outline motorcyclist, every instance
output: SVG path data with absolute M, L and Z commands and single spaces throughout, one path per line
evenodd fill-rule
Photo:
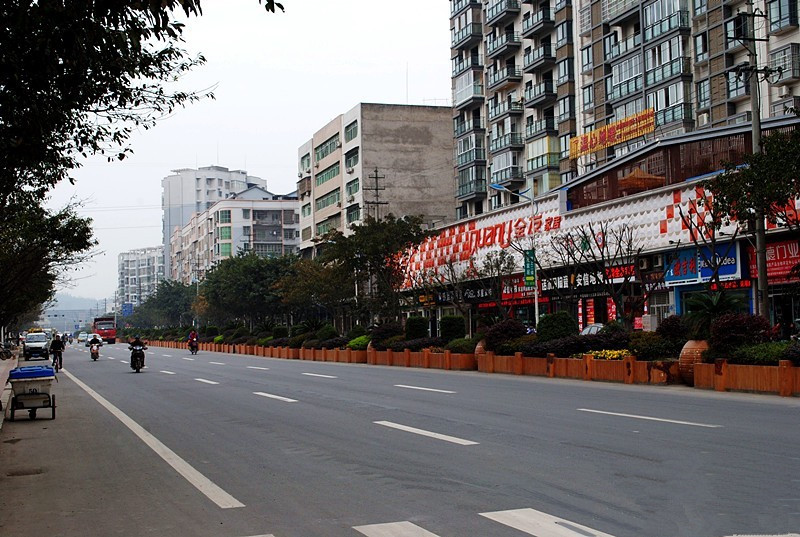
M 134 347 L 138 346 L 144 348 L 142 349 L 146 349 L 146 347 L 145 343 L 141 340 L 139 334 L 135 335 L 133 340 L 129 342 L 129 350 L 133 351 Z M 144 366 L 144 353 L 141 354 L 143 354 L 142 361 L 142 366 Z
M 88 344 L 91 348 L 91 345 L 98 345 L 98 346 L 102 345 L 102 341 L 98 338 L 96 333 L 88 343 Z
M 197 343 L 198 336 L 197 332 L 193 329 L 192 329 L 189 334 L 187 340 L 189 348 L 192 349 L 194 345 L 198 344 Z
M 57 333 L 50 345 L 50 351 L 53 355 L 54 365 L 57 365 L 58 370 L 62 368 L 63 362 L 62 354 L 65 348 L 64 344 L 60 337 Z M 58 360 L 57 364 L 54 363 Z

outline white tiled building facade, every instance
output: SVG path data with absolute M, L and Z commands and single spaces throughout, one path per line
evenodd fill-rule
M 117 300 L 118 304 L 128 303 L 136 307 L 145 301 L 150 295 L 154 294 L 160 282 L 165 278 L 163 246 L 157 246 L 126 251 L 118 255 L 118 285 Z

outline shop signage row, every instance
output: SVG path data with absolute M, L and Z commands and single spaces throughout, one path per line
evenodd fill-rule
M 707 282 L 711 280 L 714 272 L 713 268 L 715 264 L 719 266 L 718 273 L 719 281 L 736 280 L 742 277 L 738 243 L 732 244 L 718 244 L 713 253 L 709 247 L 689 248 L 681 250 L 674 254 L 667 256 L 668 265 L 664 275 L 664 279 L 667 286 L 683 285 Z

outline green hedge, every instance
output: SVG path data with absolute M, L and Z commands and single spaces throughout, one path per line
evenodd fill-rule
M 457 339 L 464 338 L 466 334 L 465 320 L 463 316 L 443 316 L 440 322 L 441 337 L 448 342 Z

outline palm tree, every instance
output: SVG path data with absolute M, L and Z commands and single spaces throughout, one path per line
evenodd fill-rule
M 685 320 L 691 340 L 703 340 L 708 339 L 710 332 L 710 327 L 714 319 L 724 314 L 740 311 L 745 304 L 738 298 L 722 292 L 709 292 L 692 295 L 686 302 L 687 313 Z

